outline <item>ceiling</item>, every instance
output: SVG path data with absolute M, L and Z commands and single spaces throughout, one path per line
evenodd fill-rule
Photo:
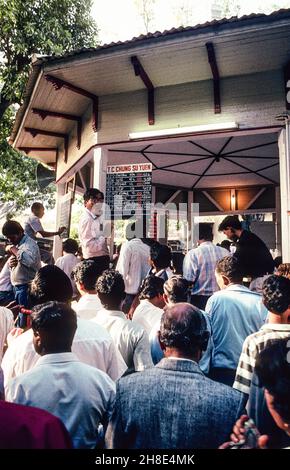
M 236 187 L 263 185 L 279 185 L 279 156 L 277 140 L 277 133 L 269 133 L 267 134 L 243 135 L 228 135 L 216 137 L 190 138 L 186 140 L 175 141 L 169 140 L 164 143 L 127 144 L 122 146 L 109 148 L 108 164 L 133 163 L 151 162 L 153 166 L 152 182 L 156 185 L 164 185 L 179 188 L 192 189 L 203 188 Z

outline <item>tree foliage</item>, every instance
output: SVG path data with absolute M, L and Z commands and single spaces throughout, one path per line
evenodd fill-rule
M 32 195 L 37 192 L 35 177 L 36 162 L 14 151 L 7 143 L 7 139 L 11 132 L 15 113 L 15 104 L 21 104 L 23 93 L 30 69 L 30 65 L 33 54 L 49 55 L 56 54 L 61 54 L 84 47 L 91 47 L 97 45 L 97 26 L 90 15 L 92 0 L 0 0 L 0 151 L 0 197 L 1 201 L 13 198 L 17 203 L 18 207 L 23 207 L 29 205 L 27 194 Z M 49 200 L 51 193 L 51 189 L 44 191 Z

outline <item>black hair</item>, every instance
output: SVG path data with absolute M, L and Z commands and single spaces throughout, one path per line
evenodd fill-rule
M 242 281 L 244 271 L 241 265 L 241 261 L 235 256 L 226 256 L 217 262 L 216 268 L 216 272 L 225 276 L 232 282 L 238 282 Z
M 222 240 L 219 244 L 216 245 L 219 246 L 228 250 L 229 251 L 230 251 L 230 247 L 232 243 L 230 240 L 224 239 L 226 240 Z
M 173 306 L 165 307 L 161 320 L 160 331 L 160 340 L 167 348 L 175 348 L 187 353 L 188 354 L 193 354 L 200 350 L 205 350 L 207 346 L 209 335 L 204 315 L 198 308 L 188 303 L 180 303 Z
M 290 280 L 283 276 L 273 275 L 268 276 L 263 283 L 262 289 L 263 301 L 266 308 L 271 312 L 277 315 L 281 315 L 287 310 L 290 305 Z
M 52 301 L 67 303 L 71 301 L 73 294 L 72 284 L 68 276 L 61 269 L 54 265 L 46 265 L 39 269 L 31 283 L 29 292 L 31 304 L 34 306 Z
M 83 284 L 86 291 L 95 290 L 98 277 L 104 272 L 106 265 L 101 261 L 103 260 L 98 261 L 88 260 L 84 260 L 79 263 L 73 268 L 72 273 L 72 278 L 77 282 Z
M 265 387 L 272 396 L 274 400 L 273 405 L 275 409 L 283 419 L 289 423 L 290 421 L 290 342 L 289 338 L 276 340 L 271 344 L 261 351 L 256 360 L 255 368 L 259 381 L 260 386 Z
M 96 285 L 96 291 L 99 297 L 102 304 L 106 309 L 113 310 L 118 309 L 122 301 L 126 297 L 125 290 L 125 284 L 122 275 L 117 271 L 110 269 L 105 271 L 98 279 Z
M 174 275 L 167 280 L 164 284 L 163 288 L 166 295 L 167 295 L 168 299 L 171 303 L 188 302 L 189 298 L 189 294 L 190 282 L 180 275 Z
M 10 220 L 5 222 L 2 228 L 2 232 L 5 237 L 9 237 L 11 235 L 19 235 L 22 233 L 24 233 L 24 231 L 20 223 L 16 221 L 12 220 Z
M 242 228 L 242 224 L 238 217 L 239 216 L 228 216 L 223 219 L 218 228 L 218 231 L 222 231 L 227 229 L 228 228 L 236 229 L 237 230 L 241 230 Z
M 104 195 L 99 189 L 93 188 L 88 188 L 84 194 L 83 196 L 84 202 L 86 202 L 90 199 L 92 198 L 93 199 L 100 198 L 104 199 Z
M 37 213 L 40 209 L 44 208 L 43 204 L 39 202 L 35 202 L 31 205 L 31 209 L 32 213 L 33 213 L 35 214 L 35 210 Z
M 212 241 L 213 239 L 212 223 L 199 223 L 199 240 L 203 240 L 203 239 L 207 241 Z
M 136 225 L 134 221 L 133 223 L 129 223 L 126 228 L 126 239 L 129 240 L 133 239 L 135 236 Z
M 170 267 L 172 259 L 171 249 L 166 245 L 163 245 L 157 242 L 150 247 L 150 257 L 155 266 L 159 268 L 160 269 L 165 269 L 169 267 Z
M 73 254 L 77 253 L 78 249 L 78 244 L 76 240 L 69 238 L 64 241 L 63 242 L 62 247 L 64 252 Z
M 162 278 L 155 276 L 151 275 L 147 277 L 143 280 L 143 281 L 140 288 L 139 300 L 147 299 L 149 300 L 159 295 L 163 295 L 164 291 L 163 289 L 164 285 L 164 281 Z
M 39 333 L 44 332 L 49 336 L 48 340 L 50 345 L 59 350 L 72 347 L 71 346 L 77 326 L 77 316 L 74 310 L 71 309 L 67 304 L 53 301 L 51 302 L 47 302 L 34 308 L 31 314 L 31 324 L 33 331 Z

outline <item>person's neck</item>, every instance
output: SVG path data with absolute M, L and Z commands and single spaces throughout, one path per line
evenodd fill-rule
M 284 323 L 282 317 L 282 316 L 274 314 L 275 313 L 269 312 L 268 319 L 268 323 L 275 324 L 282 324 Z
M 224 287 L 227 288 L 231 286 L 238 285 L 240 286 L 244 284 L 243 283 L 242 280 L 237 280 L 239 281 L 231 281 Z
M 185 359 L 190 360 L 196 362 L 198 362 L 200 358 L 200 354 L 198 353 L 193 355 L 177 349 L 175 348 L 166 348 L 164 352 L 164 355 L 166 358 L 171 357 L 181 359 Z
M 41 356 L 43 356 L 51 354 L 58 354 L 67 353 L 71 353 L 71 347 L 67 347 L 69 348 L 52 348 L 48 350 L 43 351 L 45 352 L 40 353 Z
M 111 306 L 105 307 L 104 306 L 105 310 L 112 311 L 121 311 L 121 304 L 117 305 L 119 306 Z
M 94 295 L 98 294 L 96 292 L 96 290 L 86 290 L 84 291 L 85 290 L 81 291 L 81 295 L 84 296 L 86 294 Z
M 159 308 L 159 300 L 157 300 L 154 298 L 152 299 L 148 299 L 149 302 L 154 306 Z

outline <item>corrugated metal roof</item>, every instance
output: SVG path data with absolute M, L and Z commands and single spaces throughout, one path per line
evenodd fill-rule
M 129 47 L 137 44 L 143 41 L 162 38 L 163 39 L 168 39 L 175 35 L 183 33 L 192 34 L 190 33 L 200 32 L 208 28 L 217 28 L 228 25 L 231 27 L 239 27 L 250 21 L 256 20 L 268 22 L 272 20 L 274 21 L 281 16 L 281 18 L 290 16 L 290 8 L 288 9 L 280 9 L 268 15 L 262 13 L 246 15 L 240 17 L 222 18 L 224 19 L 210 21 L 192 26 L 173 28 L 162 32 L 158 31 L 144 35 L 144 34 L 125 41 L 112 42 L 107 44 L 101 45 L 94 48 L 84 48 L 73 51 L 60 56 L 53 55 L 48 57 L 40 58 L 39 61 L 43 63 L 61 60 L 61 61 L 67 58 L 75 57 L 86 53 L 99 52 L 108 49 L 124 46 Z
M 18 111 L 15 122 L 10 141 L 14 141 L 23 118 L 39 74 L 43 66 L 48 63 L 68 62 L 73 59 L 82 59 L 92 55 L 97 55 L 106 52 L 110 53 L 116 50 L 128 49 L 148 42 L 148 44 L 153 42 L 157 44 L 160 41 L 169 40 L 180 37 L 189 36 L 202 33 L 207 33 L 212 30 L 223 29 L 227 28 L 231 29 L 238 28 L 245 26 L 264 23 L 268 24 L 272 22 L 290 18 L 290 9 L 281 9 L 268 15 L 264 14 L 255 14 L 245 15 L 239 18 L 238 17 L 226 18 L 219 20 L 215 20 L 193 26 L 174 28 L 161 32 L 149 33 L 146 35 L 141 35 L 125 41 L 112 42 L 108 44 L 101 45 L 95 48 L 85 48 L 73 51 L 60 56 L 55 55 L 42 57 L 33 60 L 32 65 L 32 70 L 29 77 L 24 95 L 24 103 Z

